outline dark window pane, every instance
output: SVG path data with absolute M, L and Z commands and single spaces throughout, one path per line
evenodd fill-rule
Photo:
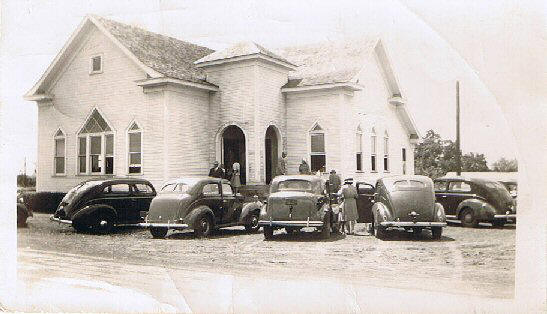
M 402 148 L 402 161 L 406 161 L 406 148 Z
M 65 158 L 63 157 L 55 157 L 55 172 L 56 174 L 60 174 L 64 173 L 65 169 Z
M 362 155 L 361 153 L 357 153 L 356 156 L 356 169 L 359 171 L 363 170 L 362 169 Z
M 113 155 L 113 148 L 114 142 L 113 135 L 111 134 L 105 136 L 106 147 L 105 150 L 106 155 Z
M 86 157 L 84 156 L 80 156 L 79 159 L 79 172 L 81 173 L 85 173 L 86 171 Z
M 141 173 L 141 167 L 139 166 L 130 166 L 129 169 L 129 173 L 132 174 Z
M 129 130 L 131 131 L 135 130 L 139 130 L 140 129 L 138 125 L 135 123 L 133 123 Z
M 324 171 L 326 163 L 326 156 L 324 155 L 312 155 L 311 158 L 311 170 L 312 172 L 316 172 L 320 170 Z
M 97 56 L 92 58 L 92 71 L 101 71 L 101 56 Z
M 90 139 L 91 146 L 90 149 L 90 154 L 101 154 L 101 137 L 99 136 L 92 136 Z
M 311 152 L 314 153 L 320 153 L 325 152 L 324 134 L 312 134 L 311 137 Z
M 56 132 L 55 137 L 61 137 L 65 135 L 63 133 L 60 129 Z
M 384 157 L 384 171 L 388 171 L 389 170 L 388 165 L 388 157 Z
M 371 171 L 377 171 L 376 166 L 376 157 L 377 156 L 373 155 L 371 157 Z
M 55 156 L 58 157 L 64 157 L 65 155 L 65 139 L 56 139 L 55 142 Z
M 86 155 L 86 139 L 85 137 L 81 137 L 80 139 L 79 137 L 79 155 Z
M 101 168 L 99 164 L 99 156 L 97 155 L 92 155 L 91 158 L 91 171 L 94 172 L 101 172 Z
M 139 132 L 135 133 L 130 133 L 129 136 L 129 151 L 132 152 L 141 152 L 141 133 Z
M 141 164 L 141 154 L 139 153 L 130 153 L 130 164 L 133 165 Z
M 105 174 L 113 174 L 113 168 L 114 158 L 112 157 L 106 157 L 105 160 Z

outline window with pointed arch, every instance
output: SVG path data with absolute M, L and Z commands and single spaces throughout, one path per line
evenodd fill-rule
M 66 137 L 62 130 L 58 129 L 54 136 L 54 144 L 55 148 L 54 155 L 54 175 L 64 175 L 66 170 Z
M 383 162 L 384 172 L 389 172 L 389 135 L 387 131 L 387 129 L 384 134 L 384 151 Z
M 127 136 L 128 140 L 128 174 L 142 174 L 142 130 L 137 122 L 132 122 L 131 126 L 129 127 Z
M 310 162 L 311 160 L 310 168 L 311 172 L 318 172 L 316 171 L 325 172 L 326 170 L 326 162 L 325 139 L 325 134 L 323 128 L 319 124 L 315 124 L 310 133 L 310 145 L 311 143 L 310 152 Z
M 371 141 L 371 172 L 377 172 L 377 152 L 376 147 L 377 149 L 377 144 L 376 131 L 374 127 L 371 130 L 371 137 L 370 135 Z
M 114 171 L 114 134 L 111 128 L 102 116 L 95 108 L 78 134 L 78 173 L 92 175 L 111 175 Z
M 355 144 L 356 158 L 356 171 L 363 171 L 363 163 L 362 161 L 363 157 L 362 140 L 363 134 L 362 130 L 360 126 L 357 127 Z

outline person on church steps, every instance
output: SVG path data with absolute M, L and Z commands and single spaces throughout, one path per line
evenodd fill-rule
M 279 159 L 278 164 L 276 170 L 276 175 L 286 175 L 287 173 L 286 167 L 287 163 L 287 156 L 286 152 L 282 152 L 282 158 Z
M 220 166 L 218 161 L 214 161 L 213 166 L 214 167 L 210 169 L 209 174 L 210 177 L 219 178 L 223 178 L 225 174 L 224 175 L 224 171 Z
M 311 174 L 309 165 L 308 164 L 305 159 L 306 158 L 303 158 L 300 165 L 299 166 L 299 172 L 300 174 L 304 174 L 308 175 Z
M 240 165 L 238 162 L 234 162 L 233 165 L 232 175 L 231 179 L 231 183 L 234 190 L 234 193 L 237 193 L 241 185 L 240 176 Z

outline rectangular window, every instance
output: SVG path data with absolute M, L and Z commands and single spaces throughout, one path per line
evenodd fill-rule
M 376 160 L 376 136 L 372 135 L 374 136 L 371 136 L 371 170 L 372 172 L 376 172 L 377 171 Z
M 65 138 L 59 138 L 55 139 L 55 174 L 64 174 L 65 172 Z
M 388 172 L 389 170 L 389 139 L 388 137 L 384 137 L 384 164 L 384 172 Z
M 91 136 L 90 139 L 90 148 L 91 172 L 94 173 L 100 173 L 101 171 L 101 161 L 102 141 L 102 137 L 100 136 Z
M 325 144 L 325 139 L 323 133 L 310 133 L 311 151 L 311 163 L 310 167 L 311 172 L 316 172 L 318 171 L 325 172 L 326 163 Z
M 137 174 L 141 173 L 142 163 L 142 147 L 141 142 L 142 138 L 141 136 L 141 132 L 130 132 L 129 135 L 129 167 L 128 172 L 131 174 Z
M 406 174 L 406 148 L 402 148 L 402 168 L 403 166 L 402 173 L 405 174 Z
M 98 73 L 102 72 L 102 57 L 100 56 L 95 56 L 91 58 L 91 73 Z
M 105 174 L 113 174 L 114 164 L 114 138 L 113 134 L 109 134 L 105 135 L 105 146 L 106 144 L 105 151 Z
M 361 133 L 357 133 L 356 136 L 356 169 L 357 171 L 361 171 L 363 170 L 362 163 L 362 135 Z
M 87 144 L 86 137 L 80 137 L 79 140 L 78 159 L 78 172 L 81 173 L 86 173 L 86 151 L 87 147 L 86 146 Z

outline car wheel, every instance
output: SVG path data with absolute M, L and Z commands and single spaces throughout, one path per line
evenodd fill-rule
M 160 239 L 165 238 L 168 232 L 168 228 L 162 227 L 151 227 L 150 230 L 150 232 L 153 238 L 157 239 L 160 238 Z
M 432 227 L 431 231 L 432 233 L 432 238 L 436 240 L 437 240 L 441 239 L 442 233 L 442 227 Z
M 265 226 L 263 227 L 264 235 L 265 240 L 269 240 L 273 238 L 273 227 L 269 226 Z
M 206 214 L 201 214 L 197 219 L 195 224 L 194 235 L 197 237 L 206 237 L 210 235 L 212 228 L 212 223 L 210 217 Z
M 378 222 L 374 221 L 373 225 L 374 235 L 377 239 L 384 239 L 386 236 L 386 228 L 380 225 Z
M 299 229 L 294 227 L 286 227 L 284 228 L 287 234 L 291 234 L 295 232 L 299 231 Z
M 321 230 L 321 237 L 322 239 L 326 239 L 330 238 L 331 230 L 330 215 L 326 214 L 325 217 L 322 229 Z
M 92 228 L 96 233 L 101 234 L 105 234 L 110 233 L 114 226 L 114 219 L 111 214 L 110 214 L 106 212 L 99 212 L 95 220 L 94 221 Z
M 506 221 L 502 220 L 495 220 L 493 221 L 492 222 L 492 226 L 498 228 L 503 228 L 504 224 L 505 226 Z
M 475 215 L 473 210 L 470 208 L 464 208 L 460 214 L 460 220 L 463 227 L 473 228 L 478 226 L 478 221 Z
M 88 231 L 92 227 L 87 224 L 84 224 L 84 223 L 78 220 L 72 222 L 72 226 L 75 230 L 76 232 L 80 233 Z
M 418 227 L 414 227 L 416 228 L 412 228 L 413 236 L 416 237 L 416 238 L 421 236 L 423 229 L 424 228 Z
M 250 233 L 253 233 L 258 231 L 260 227 L 258 221 L 259 223 L 259 214 L 257 213 L 253 213 L 249 218 L 249 222 L 246 226 L 245 224 L 245 230 Z

